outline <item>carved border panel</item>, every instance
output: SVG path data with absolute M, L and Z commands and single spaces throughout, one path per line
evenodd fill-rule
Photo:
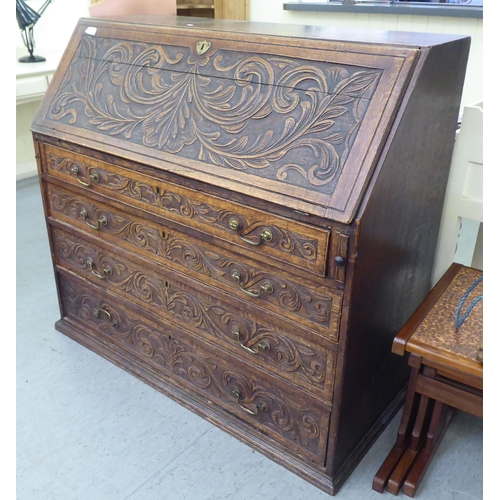
M 89 279 L 104 283 L 140 305 L 149 305 L 156 313 L 185 328 L 222 340 L 225 345 L 233 350 L 237 348 L 241 355 L 252 361 L 256 355 L 263 365 L 287 378 L 292 378 L 306 388 L 312 388 L 328 396 L 332 388 L 326 386 L 326 381 L 331 380 L 335 365 L 335 355 L 333 351 L 293 338 L 270 322 L 264 324 L 253 311 L 244 312 L 199 291 L 192 290 L 187 286 L 182 286 L 174 280 L 157 277 L 143 268 L 140 269 L 118 258 L 107 254 L 78 238 L 57 229 L 53 229 L 56 260 L 58 264 L 76 271 Z M 256 351 L 250 356 L 243 347 Z
M 137 201 L 160 214 L 168 216 L 202 230 L 210 234 L 214 232 L 229 238 L 235 239 L 245 247 L 270 256 L 275 255 L 286 261 L 292 260 L 297 266 L 312 270 L 319 274 L 324 274 L 326 245 L 328 240 L 328 230 L 313 227 L 302 227 L 296 223 L 282 220 L 278 217 L 246 210 L 244 214 L 241 206 L 219 206 L 206 196 L 202 201 L 182 192 L 179 188 L 173 189 L 167 183 L 160 183 L 144 176 L 139 180 L 125 170 L 111 167 L 104 163 L 75 155 L 49 146 L 47 153 L 47 166 L 50 173 L 55 175 L 62 174 L 61 178 L 102 192 L 106 195 L 122 199 L 126 202 Z M 267 242 L 259 238 L 263 231 L 270 231 L 271 237 Z M 237 228 L 232 228 L 233 222 L 237 222 Z
M 227 50 L 215 48 L 200 56 L 189 47 L 152 44 L 88 36 L 84 35 L 46 116 L 47 120 L 62 123 L 117 138 L 166 153 L 236 171 L 249 172 L 262 178 L 329 195 L 334 189 L 383 71 L 378 69 Z
M 173 330 L 161 331 L 128 311 L 124 303 L 112 304 L 110 299 L 103 300 L 90 289 L 74 284 L 64 276 L 60 276 L 61 294 L 66 312 L 97 329 L 114 342 L 125 347 L 129 352 L 173 377 L 185 381 L 198 392 L 228 409 L 262 431 L 301 448 L 315 461 L 322 462 L 324 458 L 328 412 L 320 409 L 310 401 L 301 398 L 299 394 L 290 394 L 256 375 L 248 375 L 219 355 L 215 355 L 179 335 Z
M 262 307 L 270 307 L 279 314 L 287 317 L 291 314 L 308 321 L 319 330 L 336 339 L 338 335 L 338 317 L 341 309 L 342 293 L 333 289 L 328 290 L 287 279 L 277 273 L 262 269 L 257 269 L 232 255 L 220 250 L 214 251 L 197 244 L 195 240 L 188 240 L 181 234 L 167 227 L 163 228 L 148 222 L 134 219 L 124 213 L 119 213 L 103 204 L 97 205 L 78 196 L 51 186 L 49 190 L 49 195 L 51 211 L 59 217 L 65 216 L 85 227 L 82 213 L 86 213 L 90 220 L 95 221 L 104 216 L 107 224 L 99 228 L 101 232 L 126 242 L 155 256 L 163 258 L 179 266 L 197 273 L 202 277 L 224 282 L 232 288 L 235 296 L 245 299 L 249 296 Z M 265 293 L 261 291 L 266 284 L 271 286 L 271 292 Z

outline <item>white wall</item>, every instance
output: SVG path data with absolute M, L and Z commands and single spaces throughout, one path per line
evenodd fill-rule
M 34 35 L 36 46 L 35 54 L 39 53 L 43 55 L 43 51 L 58 52 L 62 53 L 67 45 L 77 23 L 79 18 L 84 17 L 88 17 L 88 10 L 91 0 L 54 0 L 47 8 L 40 19 L 36 24 L 34 30 Z M 43 4 L 45 0 L 26 0 L 28 5 L 38 11 Z M 24 46 L 20 31 L 17 29 L 16 48 L 16 52 L 23 50 Z
M 68 44 L 79 18 L 88 16 L 88 10 L 91 0 L 54 0 L 47 8 L 40 19 L 36 24 L 34 29 L 35 47 L 34 54 L 46 57 L 56 65 Z M 41 101 L 33 101 L 16 104 L 16 148 L 15 152 L 16 164 L 16 178 L 19 179 L 36 174 L 36 167 L 32 137 L 30 127 Z M 29 53 L 24 44 L 16 22 L 14 34 L 16 42 L 16 59 Z M 38 11 L 43 4 L 44 0 L 27 0 L 28 5 Z M 30 63 L 30 67 L 35 71 L 46 63 Z M 21 65 L 24 71 L 27 66 Z
M 264 22 L 338 26 L 356 29 L 378 29 L 459 34 L 471 36 L 472 42 L 462 104 L 468 104 L 483 100 L 483 19 L 430 16 L 417 16 L 378 14 L 354 14 L 283 11 L 283 0 L 250 0 L 250 20 Z M 63 51 L 80 17 L 88 17 L 88 8 L 91 0 L 53 0 L 34 29 L 37 53 L 46 50 Z M 37 10 L 43 4 L 43 0 L 27 0 L 29 4 Z M 15 47 L 20 51 L 24 47 L 19 31 Z
M 471 36 L 471 48 L 462 101 L 462 106 L 483 100 L 483 19 L 431 16 L 418 16 L 379 14 L 364 14 L 287 11 L 283 10 L 283 0 L 250 0 L 250 21 L 297 24 L 336 26 L 344 28 L 431 32 L 464 35 Z

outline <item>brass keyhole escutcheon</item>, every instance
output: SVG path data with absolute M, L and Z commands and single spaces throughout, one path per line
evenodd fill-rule
M 198 55 L 201 55 L 205 53 L 209 50 L 211 46 L 211 42 L 210 42 L 206 40 L 202 41 L 199 41 L 196 46 L 196 48 Z

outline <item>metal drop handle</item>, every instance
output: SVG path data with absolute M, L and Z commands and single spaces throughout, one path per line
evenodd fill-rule
M 255 410 L 253 410 L 244 406 L 240 403 L 240 392 L 238 388 L 234 387 L 231 390 L 231 391 L 233 395 L 237 400 L 237 402 L 241 409 L 245 411 L 247 413 L 253 416 L 257 416 L 260 413 L 268 410 L 268 406 L 267 403 L 263 402 L 257 404 Z
M 240 333 L 237 328 L 233 328 L 232 333 L 236 336 L 240 346 L 245 350 L 253 354 L 258 354 L 260 350 L 261 351 L 268 351 L 270 350 L 270 346 L 268 342 L 267 341 L 263 341 L 258 344 L 257 349 L 253 349 L 243 344 L 240 339 Z
M 88 216 L 88 212 L 84 209 L 82 209 L 80 213 L 80 215 L 84 218 L 87 225 L 93 229 L 98 230 L 103 226 L 107 225 L 107 218 L 103 215 L 102 215 L 98 218 L 97 223 L 93 223 L 92 221 L 87 220 Z
M 111 267 L 107 266 L 106 265 L 103 269 L 103 273 L 105 274 L 101 274 L 93 269 L 94 261 L 90 258 L 89 258 L 86 263 L 88 265 L 89 269 L 92 273 L 94 275 L 100 279 L 104 279 L 108 276 L 112 274 L 112 270 Z
M 106 309 L 102 308 L 97 308 L 99 309 L 94 309 L 93 314 L 96 318 L 98 318 L 100 313 L 101 313 L 105 314 L 111 326 L 115 328 L 119 327 L 118 326 L 118 323 Z
M 274 289 L 273 285 L 269 282 L 265 282 L 260 288 L 258 292 L 254 292 L 244 289 L 241 284 L 241 273 L 236 269 L 231 270 L 231 277 L 236 280 L 239 286 L 240 290 L 246 294 L 251 297 L 256 298 L 261 297 L 262 293 L 271 294 L 273 293 Z
M 96 183 L 99 182 L 99 178 L 98 174 L 94 173 L 90 174 L 89 178 L 91 182 L 87 182 L 83 180 L 80 179 L 79 174 L 79 169 L 77 165 L 73 164 L 71 168 L 71 172 L 76 178 L 79 183 L 86 187 L 90 187 L 92 182 Z
M 259 241 L 256 242 L 248 239 L 242 236 L 239 231 L 240 229 L 240 225 L 239 221 L 235 218 L 231 218 L 229 221 L 229 228 L 237 233 L 239 238 L 246 243 L 253 246 L 259 246 L 263 242 L 268 242 L 272 241 L 273 237 L 272 232 L 268 229 L 264 229 L 259 236 Z

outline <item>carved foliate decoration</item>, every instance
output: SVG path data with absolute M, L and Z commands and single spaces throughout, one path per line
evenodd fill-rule
M 253 291 L 269 281 L 273 287 L 273 293 L 263 295 L 259 302 L 275 304 L 283 313 L 293 313 L 335 333 L 338 325 L 337 316 L 340 311 L 340 295 L 325 294 L 320 290 L 305 284 L 293 282 L 277 274 L 257 269 L 221 251 L 216 252 L 206 249 L 168 228 L 155 227 L 152 223 L 140 222 L 114 213 L 109 209 L 104 209 L 83 200 L 68 193 L 59 192 L 57 188 L 50 188 L 51 205 L 55 211 L 67 215 L 76 220 L 82 221 L 81 213 L 84 209 L 95 221 L 102 215 L 106 216 L 107 224 L 104 230 L 114 236 L 150 253 L 219 282 L 223 281 L 231 286 L 239 297 L 246 298 L 245 291 Z M 237 284 L 231 274 L 236 270 L 241 278 Z
M 187 382 L 204 395 L 217 402 L 228 405 L 232 411 L 242 417 L 251 418 L 253 423 L 265 432 L 271 431 L 304 448 L 314 457 L 320 457 L 324 454 L 320 445 L 322 422 L 325 415 L 298 394 L 290 395 L 265 381 L 259 382 L 255 378 L 236 371 L 225 362 L 223 358 L 214 355 L 175 333 L 171 334 L 153 327 L 143 320 L 135 317 L 122 305 L 102 300 L 89 289 L 74 286 L 71 282 L 61 275 L 60 284 L 64 305 L 66 312 L 99 330 L 101 335 L 125 347 L 127 351 L 151 365 Z M 249 417 L 240 407 L 251 408 L 260 402 L 266 402 L 266 410 L 257 416 Z M 235 387 L 241 395 L 236 402 L 233 394 Z
M 47 118 L 144 146 L 182 158 L 201 161 L 219 167 L 247 172 L 268 179 L 302 186 L 321 193 L 331 193 L 338 179 L 383 70 L 291 58 L 230 51 L 212 46 L 199 56 L 191 47 L 158 45 L 84 36 L 48 111 Z
M 124 292 L 128 298 L 136 298 L 143 304 L 148 304 L 165 317 L 185 328 L 201 332 L 221 340 L 226 344 L 238 346 L 234 333 L 235 329 L 241 333 L 240 341 L 244 341 L 247 346 L 254 348 L 261 342 L 266 341 L 270 347 L 267 352 L 260 352 L 259 357 L 271 365 L 286 373 L 293 373 L 307 385 L 311 384 L 320 389 L 324 389 L 328 371 L 333 369 L 333 362 L 322 349 L 309 347 L 306 343 L 292 340 L 272 324 L 267 326 L 255 317 L 253 311 L 244 312 L 203 294 L 199 293 L 199 298 L 189 287 L 183 287 L 174 281 L 166 280 L 130 266 L 116 257 L 111 256 L 74 236 L 54 228 L 55 246 L 58 262 L 79 270 L 87 277 L 92 277 L 97 272 L 115 289 Z M 111 270 L 106 277 L 104 271 L 105 267 Z M 93 264 L 89 267 L 89 259 Z
M 165 188 L 156 186 L 146 180 L 139 181 L 129 177 L 108 171 L 102 167 L 94 167 L 76 160 L 49 154 L 50 168 L 60 172 L 70 174 L 71 168 L 75 166 L 89 178 L 92 172 L 97 173 L 100 180 L 100 185 L 105 186 L 106 190 L 162 209 L 169 213 L 173 213 L 187 220 L 191 220 L 222 229 L 229 234 L 233 233 L 229 227 L 229 219 L 236 218 L 242 227 L 240 233 L 249 239 L 255 238 L 255 234 L 262 230 L 262 227 L 269 226 L 265 221 L 246 217 L 233 211 L 225 210 L 212 206 L 207 202 L 199 202 Z M 276 225 L 272 225 L 273 241 L 268 245 L 306 261 L 314 263 L 318 258 L 318 240 L 311 238 L 307 238 L 288 229 L 282 228 Z

